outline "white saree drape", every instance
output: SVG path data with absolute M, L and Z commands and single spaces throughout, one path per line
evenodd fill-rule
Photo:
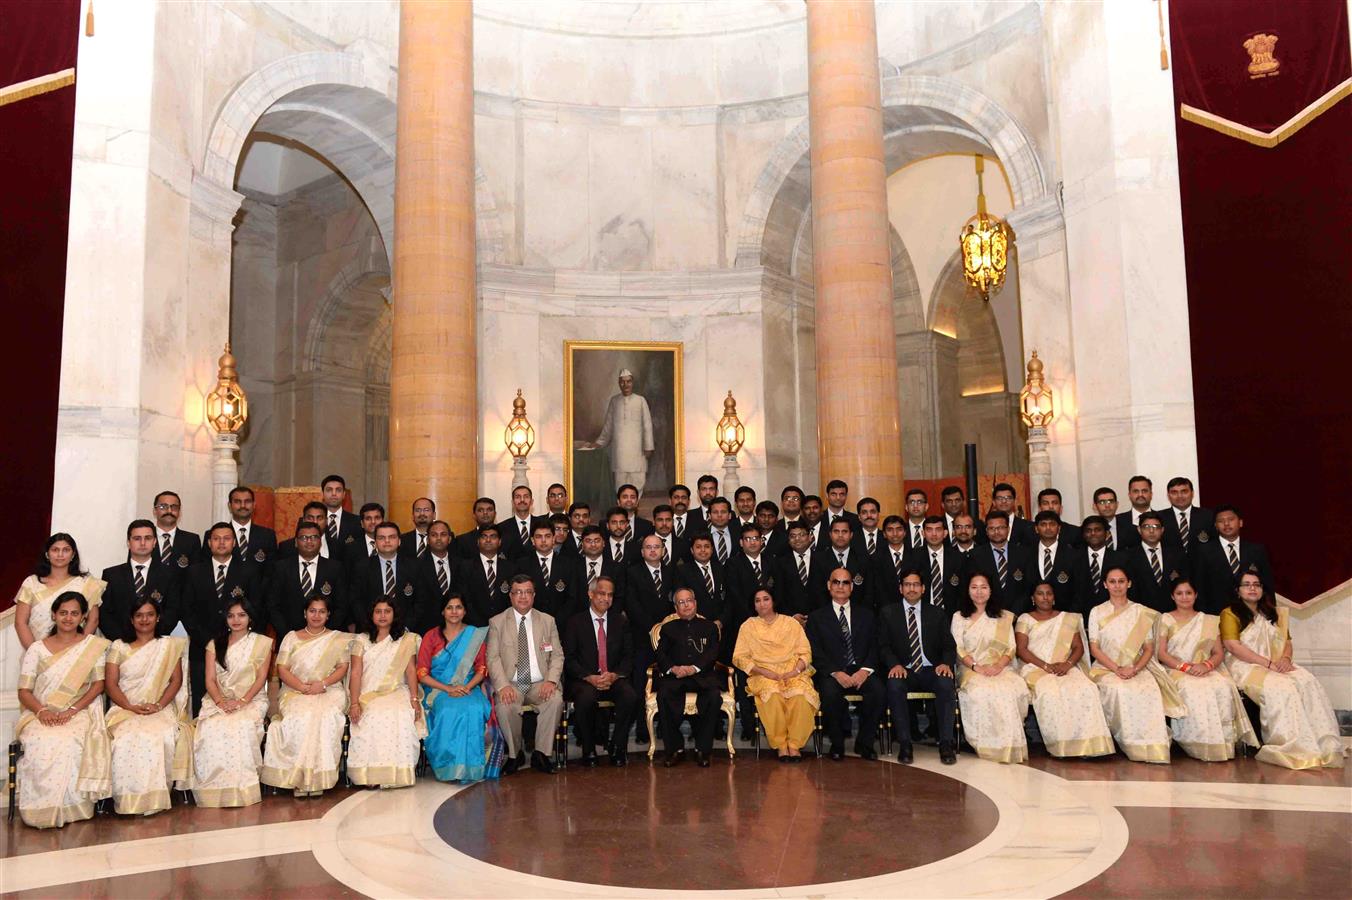
M 1187 712 L 1172 684 L 1153 657 L 1147 667 L 1127 681 L 1095 662 L 1089 676 L 1097 684 L 1104 714 L 1116 743 L 1127 757 L 1135 761 L 1167 764 L 1170 760 L 1170 736 L 1165 715 L 1182 716 Z M 1096 606 L 1090 613 L 1089 638 L 1119 666 L 1133 665 L 1145 643 L 1154 639 L 1156 612 L 1131 601 L 1116 610 L 1110 601 Z
M 361 717 L 351 728 L 347 772 L 353 784 L 398 787 L 413 785 L 419 752 L 419 739 L 427 734 L 425 724 L 413 709 L 405 676 L 407 666 L 416 656 L 419 645 L 419 637 L 407 630 L 397 642 L 388 636 L 374 645 L 366 634 L 360 634 L 352 641 L 352 655 L 362 657 Z
M 1062 676 L 1053 675 L 1031 664 L 1023 664 L 1020 673 L 1029 687 L 1038 725 L 1048 752 L 1057 757 L 1087 757 L 1113 754 L 1115 748 L 1100 702 L 1097 688 L 1086 674 L 1087 642 L 1081 637 L 1086 650 L 1079 663 Z M 1041 622 L 1026 612 L 1017 619 L 1016 632 L 1027 635 L 1029 651 L 1048 663 L 1060 663 L 1069 659 L 1075 635 L 1082 632 L 1082 617 L 1077 613 L 1059 612 L 1049 619 Z
M 1206 761 L 1223 761 L 1235 758 L 1236 744 L 1241 741 L 1257 747 L 1257 742 L 1233 680 L 1222 667 L 1203 676 L 1199 676 L 1173 669 L 1166 671 L 1178 690 L 1187 709 L 1187 716 L 1170 719 L 1171 736 L 1189 756 Z M 1218 616 L 1199 613 L 1181 625 L 1172 613 L 1165 613 L 1159 618 L 1157 639 L 1163 637 L 1170 655 L 1186 663 L 1200 663 L 1209 659 L 1220 638 Z
M 204 695 L 195 730 L 193 755 L 194 771 L 194 801 L 200 808 L 245 807 L 261 800 L 259 770 L 262 764 L 261 744 L 268 703 L 266 684 L 247 706 L 232 713 L 224 713 L 209 695 Z M 225 699 L 242 699 L 254 684 L 260 671 L 269 665 L 273 641 L 265 635 L 249 632 L 227 648 L 224 669 L 215 659 L 214 642 L 208 645 L 206 659 L 207 665 L 214 665 L 218 685 Z
M 264 784 L 300 792 L 318 792 L 333 787 L 337 781 L 347 702 L 345 679 L 326 687 L 323 693 L 312 695 L 299 693 L 283 683 L 279 699 L 279 710 L 269 731 L 261 777 Z M 328 631 L 319 637 L 301 641 L 293 631 L 283 639 L 276 662 L 278 666 L 285 666 L 302 681 L 321 681 L 348 660 L 352 635 L 344 632 Z
M 24 823 L 37 828 L 59 827 L 69 822 L 93 817 L 95 801 L 110 796 L 109 747 L 100 697 L 62 726 L 44 726 L 33 712 L 25 711 L 16 724 L 15 737 L 21 742 L 23 752 L 17 766 L 19 812 Z M 31 690 L 40 703 L 61 711 L 80 698 L 93 682 L 103 680 L 108 641 L 95 635 L 86 635 L 81 641 L 53 654 L 40 639 L 32 642 L 21 660 L 19 688 Z
M 1337 721 L 1327 696 L 1317 679 L 1305 669 L 1298 667 L 1286 674 L 1242 661 L 1230 654 L 1227 666 L 1242 692 L 1259 705 L 1263 744 L 1255 757 L 1260 761 L 1295 769 L 1325 766 L 1338 767 L 1343 764 L 1342 742 Z M 1245 647 L 1270 659 L 1281 659 L 1289 637 L 1289 610 L 1279 607 L 1275 625 L 1260 614 L 1238 635 Z
M 997 677 L 985 676 L 961 665 L 958 694 L 964 735 L 981 758 L 1003 763 L 1019 763 L 1027 760 L 1027 745 L 1023 725 L 1029 704 L 1029 688 L 1012 667 L 1006 667 Z M 953 615 L 951 629 L 960 658 L 970 656 L 978 665 L 990 665 L 1003 656 L 1014 656 L 1014 617 L 1011 611 L 1003 611 L 998 619 L 981 614 L 966 618 L 961 615 Z
M 36 575 L 30 575 L 23 582 L 14 599 L 15 605 L 23 604 L 29 606 L 29 627 L 37 641 L 51 635 L 53 623 L 50 606 L 57 596 L 68 591 L 77 591 L 85 597 L 91 609 L 101 606 L 103 594 L 107 585 L 100 579 L 90 576 L 75 576 L 59 587 L 44 586 Z
M 191 786 L 192 725 L 190 720 L 188 678 L 186 659 L 187 640 L 175 637 L 159 637 L 138 648 L 119 640 L 111 645 L 107 662 L 118 665 L 119 687 L 132 704 L 158 703 L 175 670 L 182 672 L 182 683 L 172 702 L 157 713 L 143 716 L 113 705 L 105 718 L 111 741 L 112 794 L 118 814 L 152 814 L 172 807 L 171 788 L 185 790 Z

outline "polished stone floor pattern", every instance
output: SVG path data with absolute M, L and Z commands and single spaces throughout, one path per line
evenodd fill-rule
M 105 817 L 41 833 L 13 821 L 0 830 L 0 889 L 6 897 L 594 897 L 709 898 L 731 890 L 741 897 L 1315 897 L 1346 896 L 1352 873 L 1352 767 L 1296 773 L 1246 760 L 1212 765 L 1177 757 L 1172 766 L 1142 766 L 1120 758 L 1065 762 L 1036 753 L 1028 766 L 1001 766 L 963 754 L 957 766 L 941 766 L 932 748 L 918 748 L 916 766 L 822 759 L 791 766 L 743 753 L 732 764 L 720 753 L 711 769 L 654 767 L 635 754 L 625 770 L 570 768 L 552 777 L 526 771 L 497 783 L 462 788 L 423 779 L 413 789 L 390 791 L 335 790 L 314 801 L 274 795 L 245 810 L 201 810 L 187 805 L 150 818 Z

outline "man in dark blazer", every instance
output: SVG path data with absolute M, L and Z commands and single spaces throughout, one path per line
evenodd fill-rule
M 900 579 L 902 571 L 912 564 L 912 557 L 907 548 L 907 529 L 905 520 L 897 515 L 889 515 L 884 520 L 880 530 L 882 541 L 871 562 L 871 604 L 875 611 L 888 604 L 900 601 Z
M 843 760 L 845 727 L 850 717 L 846 695 L 861 695 L 859 728 L 855 740 L 855 752 L 864 759 L 877 759 L 874 744 L 886 695 L 883 676 L 878 671 L 876 619 L 866 604 L 852 602 L 853 581 L 848 569 L 837 567 L 828 572 L 829 604 L 814 611 L 808 617 L 807 631 L 817 675 L 816 680 L 829 743 L 829 754 L 832 760 Z
M 326 510 L 324 527 L 330 557 L 345 562 L 350 548 L 363 543 L 363 532 L 359 516 L 342 508 L 348 496 L 345 481 L 342 476 L 336 474 L 326 475 L 321 484 L 321 497 Z
M 970 572 L 978 572 L 985 575 L 992 586 L 1000 591 L 1004 601 L 1003 605 L 1017 616 L 1031 610 L 1031 590 L 1038 577 L 1033 562 L 1032 548 L 1009 541 L 1008 515 L 1001 511 L 991 511 L 986 520 L 986 542 L 977 546 L 972 552 L 968 567 Z
M 635 485 L 629 484 L 622 484 L 617 491 L 617 505 L 626 511 L 629 521 L 629 532 L 626 539 L 636 542 L 641 542 L 644 537 L 654 532 L 654 526 L 652 522 L 642 517 L 639 512 L 639 506 L 640 496 Z
M 414 501 L 411 511 L 414 528 L 402 535 L 399 553 L 404 555 L 419 558 L 425 555 L 427 547 L 427 535 L 431 524 L 436 518 L 435 504 L 430 498 L 422 497 Z
M 713 542 L 707 533 L 698 533 L 691 541 L 691 559 L 676 564 L 675 569 L 676 588 L 689 588 L 696 598 L 697 613 L 704 618 L 724 622 L 726 618 L 726 579 L 724 567 L 714 556 Z
M 274 530 L 254 523 L 253 518 L 255 499 L 253 490 L 246 486 L 237 486 L 231 490 L 229 496 L 230 524 L 236 535 L 236 553 L 243 558 L 265 567 L 277 554 L 278 546 Z M 206 536 L 204 532 L 203 543 L 205 547 Z
M 955 672 L 956 666 L 956 646 L 950 630 L 950 616 L 923 600 L 926 590 L 922 574 L 914 569 L 905 569 L 901 581 L 901 603 L 888 604 L 880 611 L 879 634 L 879 656 L 887 681 L 887 699 L 899 737 L 898 761 L 907 765 L 914 761 L 907 693 L 928 692 L 935 694 L 935 717 L 938 724 L 940 758 L 945 765 L 957 762 L 954 724 L 956 700 Z
M 620 611 L 627 609 L 625 597 L 626 581 L 626 566 L 607 559 L 605 555 L 605 532 L 600 526 L 588 525 L 582 531 L 578 562 L 579 608 L 585 606 L 588 601 L 590 587 L 596 578 L 604 575 L 611 578 L 613 583 L 613 605 Z
M 477 533 L 477 548 L 473 557 L 458 561 L 453 580 L 456 589 L 461 593 L 466 609 L 465 623 L 478 627 L 486 627 L 490 619 L 507 609 L 509 605 L 509 586 L 511 577 L 514 573 L 511 561 L 500 553 L 500 539 L 498 526 L 494 524 L 480 525 Z
M 858 534 L 860 530 L 860 519 L 858 515 L 846 508 L 849 490 L 846 482 L 839 479 L 831 479 L 826 486 L 826 508 L 823 513 L 824 518 L 828 532 L 831 525 L 839 519 L 844 519 L 850 523 L 852 534 Z
M 1168 508 L 1160 511 L 1164 528 L 1163 541 L 1166 545 L 1180 547 L 1191 562 L 1199 546 L 1215 538 L 1214 514 L 1210 509 L 1193 506 L 1194 488 L 1190 479 L 1182 476 L 1171 478 L 1166 486 L 1170 504 Z
M 715 559 L 725 565 L 732 556 L 739 552 L 739 526 L 734 515 L 730 501 L 722 497 L 716 497 L 710 504 L 708 512 L 709 516 L 706 527 L 700 530 L 709 534 L 713 542 Z
M 605 526 L 607 534 L 604 549 L 604 554 L 607 560 L 617 563 L 626 568 L 638 562 L 640 549 L 639 541 L 632 539 L 630 532 L 630 520 L 628 512 L 621 507 L 615 506 L 607 511 Z
M 1009 542 L 1031 547 L 1038 539 L 1033 523 L 1017 513 L 1015 488 L 1011 484 L 1002 482 L 995 485 L 992 490 L 991 509 L 1005 512 L 1009 522 Z
M 1075 551 L 1065 542 L 1060 540 L 1061 521 L 1056 513 L 1049 510 L 1038 512 L 1035 518 L 1038 541 L 1032 546 L 1034 581 L 1045 578 L 1051 582 L 1056 596 L 1056 610 L 1074 610 L 1078 608 L 1074 595 L 1073 572 L 1075 561 Z
M 204 662 L 206 644 L 224 630 L 225 616 L 230 604 L 239 598 L 248 603 L 252 617 L 261 625 L 266 614 L 266 599 L 262 590 L 261 568 L 256 564 L 236 557 L 234 531 L 227 522 L 215 523 L 208 532 L 208 558 L 188 566 L 185 582 L 182 620 L 190 636 L 189 656 L 193 711 L 196 716 L 205 689 Z
M 924 545 L 920 548 L 910 547 L 913 566 L 922 573 L 930 596 L 930 602 L 941 608 L 950 616 L 959 609 L 966 573 L 965 560 L 947 539 L 945 521 L 942 515 L 930 515 L 925 518 L 923 525 Z
M 326 508 L 321 502 L 311 501 L 304 506 L 301 521 L 315 523 L 321 530 L 319 556 L 342 563 L 341 554 L 333 551 L 329 546 L 325 530 L 326 518 Z M 288 558 L 294 558 L 297 554 L 296 542 L 293 537 L 282 541 L 278 545 L 273 561 Z
M 134 608 L 149 598 L 160 605 L 162 616 L 157 630 L 160 635 L 168 634 L 178 625 L 181 617 L 180 581 L 175 568 L 154 565 L 155 537 L 154 523 L 146 519 L 138 519 L 130 523 L 127 530 L 128 562 L 102 570 L 101 578 L 106 584 L 99 615 L 99 631 L 109 640 L 133 641 L 135 635 L 130 620 Z
M 684 741 L 680 729 L 688 693 L 696 694 L 696 713 L 691 722 L 699 767 L 709 766 L 720 703 L 720 678 L 716 668 L 720 645 L 717 625 L 711 620 L 697 616 L 695 599 L 689 589 L 679 588 L 673 594 L 677 618 L 665 623 L 660 629 L 658 642 L 653 654 L 656 677 L 655 684 L 665 756 L 663 766 L 675 766 L 684 757 Z
M 860 605 L 871 605 L 873 601 L 873 590 L 869 580 L 871 573 L 871 559 L 854 544 L 854 527 L 850 521 L 842 517 L 830 524 L 827 544 L 819 544 L 816 555 L 820 569 L 827 572 L 831 569 L 840 566 L 848 570 L 854 583 L 854 596 Z M 818 605 L 825 605 L 829 600 L 829 594 L 823 594 Z
M 614 702 L 612 738 L 605 742 L 611 765 L 625 766 L 628 736 L 638 705 L 638 693 L 630 677 L 633 670 L 633 634 L 623 612 L 613 608 L 614 582 L 609 576 L 601 575 L 594 581 L 588 594 L 588 606 L 569 619 L 561 636 L 564 658 L 566 697 L 574 706 L 574 728 L 583 753 L 582 764 L 591 768 L 597 764 L 596 750 L 597 742 L 596 725 L 597 705 L 602 699 Z
M 763 541 L 763 553 L 771 560 L 788 552 L 787 532 L 779 517 L 779 507 L 772 501 L 767 500 L 759 502 L 756 508 L 756 519 Z
M 1253 571 L 1257 573 L 1268 591 L 1275 590 L 1272 570 L 1267 551 L 1263 545 L 1241 537 L 1243 522 L 1238 509 L 1231 505 L 1217 506 L 1214 515 L 1215 536 L 1207 542 L 1200 542 L 1194 555 L 1191 570 L 1196 583 L 1194 587 L 1198 591 L 1197 610 L 1217 616 L 1235 594 L 1235 586 L 1241 573 Z
M 580 580 L 573 557 L 555 552 L 553 524 L 546 519 L 532 525 L 531 549 L 517 558 L 513 564 L 513 574 L 524 574 L 530 576 L 535 588 L 535 609 L 566 623 L 569 617 L 578 610 L 574 602 L 578 595 Z
M 661 541 L 653 534 L 643 540 L 637 561 L 627 568 L 624 578 L 625 612 L 633 634 L 634 660 L 634 684 L 644 684 L 647 667 L 653 662 L 653 647 L 650 635 L 653 628 L 675 610 L 671 598 L 677 580 L 674 566 L 663 563 L 661 556 Z M 640 717 L 636 729 L 637 739 L 643 743 L 648 739 L 645 721 Z
M 344 568 L 337 560 L 327 559 L 319 555 L 319 546 L 323 533 L 322 527 L 313 522 L 302 522 L 297 528 L 296 539 L 297 555 L 278 559 L 274 562 L 267 586 L 267 613 L 278 643 L 291 631 L 305 627 L 304 610 L 310 599 L 316 595 L 323 596 L 329 603 L 330 615 L 327 627 L 344 631 L 353 620 L 347 595 Z
M 429 629 L 443 623 L 442 611 L 452 595 L 458 594 L 455 582 L 456 560 L 449 554 L 452 538 L 449 524 L 441 520 L 435 520 L 427 527 L 426 552 L 417 561 L 417 575 L 419 583 L 419 597 L 424 601 L 422 610 L 417 613 L 417 621 L 405 623 L 418 634 L 423 634 Z
M 165 567 L 178 578 L 181 589 L 188 566 L 205 557 L 202 543 L 197 535 L 178 527 L 182 501 L 175 492 L 165 491 L 156 495 L 153 502 L 155 522 L 155 538 L 156 548 L 153 558 L 152 565 Z
M 654 508 L 653 513 L 654 532 L 664 543 L 664 559 L 674 565 L 691 558 L 690 547 L 691 538 L 703 531 L 686 531 L 684 536 L 675 535 L 675 522 L 672 508 L 664 503 Z
M 348 625 L 358 630 L 365 629 L 369 624 L 369 611 L 374 602 L 384 596 L 393 596 L 401 619 L 406 623 L 417 620 L 425 614 L 425 605 L 419 592 L 417 558 L 402 555 L 398 552 L 401 536 L 398 526 L 390 522 L 383 522 L 375 528 L 376 555 L 349 567 L 349 600 L 352 616 Z
M 1087 619 L 1090 609 L 1109 599 L 1103 578 L 1110 566 L 1126 566 L 1126 553 L 1106 549 L 1108 529 L 1107 520 L 1098 515 L 1091 515 L 1084 520 L 1081 529 L 1084 545 L 1075 549 L 1072 576 L 1074 606 L 1067 611 L 1079 613 Z
M 519 485 L 513 488 L 511 495 L 513 515 L 498 524 L 501 541 L 501 552 L 513 561 L 531 552 L 531 538 L 535 525 L 541 523 L 548 524 L 548 517 L 532 515 L 533 494 L 529 486 Z
M 450 551 L 453 558 L 460 560 L 467 560 L 475 558 L 479 551 L 479 530 L 485 526 L 495 524 L 496 512 L 495 502 L 491 498 L 479 497 L 473 504 L 474 527 L 467 531 L 453 538 Z
M 827 596 L 826 586 L 828 570 L 813 553 L 810 546 L 810 528 L 806 522 L 800 519 L 787 525 L 789 552 L 778 558 L 774 574 L 775 582 L 778 587 L 776 610 L 784 614 L 794 616 L 805 626 L 809 612 L 822 605 L 822 598 Z
M 1125 552 L 1132 585 L 1130 594 L 1135 601 L 1159 612 L 1167 612 L 1175 609 L 1170 590 L 1173 580 L 1189 573 L 1188 561 L 1181 547 L 1165 545 L 1162 541 L 1164 515 L 1153 511 L 1144 513 L 1139 517 L 1138 526 L 1142 542 Z
M 1101 516 L 1109 523 L 1107 545 L 1111 550 L 1126 551 L 1139 542 L 1139 533 L 1132 520 L 1131 512 L 1118 513 L 1118 498 L 1114 489 L 1105 486 L 1096 489 L 1093 495 L 1094 514 Z
M 886 542 L 881 527 L 881 508 L 878 500 L 871 497 L 863 497 L 856 505 L 858 524 L 854 525 L 853 546 L 862 554 L 866 554 L 870 559 L 880 553 Z
M 1062 522 L 1059 540 L 1073 548 L 1078 549 L 1084 545 L 1079 525 L 1066 521 L 1063 509 L 1063 500 L 1060 491 L 1055 488 L 1046 488 L 1038 493 L 1037 499 L 1039 512 L 1046 511 L 1054 512 Z

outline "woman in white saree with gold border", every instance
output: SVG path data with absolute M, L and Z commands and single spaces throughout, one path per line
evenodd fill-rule
M 108 797 L 111 789 L 108 739 L 104 722 L 102 694 L 108 641 L 100 636 L 79 632 L 90 606 L 82 594 L 73 591 L 59 594 L 48 611 L 55 624 L 52 635 L 32 641 L 21 660 L 18 699 L 24 710 L 14 730 L 23 750 L 17 765 L 19 814 L 26 825 L 39 828 L 57 827 L 94 816 L 95 801 Z
M 370 612 L 370 633 L 359 633 L 352 642 L 349 677 L 349 716 L 351 723 L 351 737 L 348 750 L 348 778 L 354 785 L 369 785 L 387 788 L 411 786 L 415 780 L 420 738 L 426 735 L 415 665 L 419 644 L 418 636 L 404 628 L 390 599 L 382 598 L 374 603 Z
M 328 598 L 318 594 L 309 600 L 305 610 L 306 626 L 284 637 L 275 663 L 281 683 L 278 714 L 274 716 L 266 746 L 261 782 L 274 787 L 294 790 L 297 797 L 316 796 L 337 783 L 348 695 L 343 682 L 347 673 L 352 635 L 325 628 L 329 615 Z
M 1235 600 L 1220 615 L 1220 633 L 1229 657 L 1228 664 L 1232 677 L 1242 691 L 1259 706 L 1262 745 L 1256 756 L 1259 761 L 1294 769 L 1342 766 L 1344 754 L 1338 724 L 1327 695 L 1315 676 L 1292 662 L 1293 646 L 1289 636 L 1289 610 L 1277 607 L 1256 573 L 1245 572 L 1241 575 Z
M 1014 614 L 1007 610 L 1001 610 L 985 575 L 977 573 L 970 576 L 959 612 L 952 617 L 951 628 L 960 664 L 958 693 L 964 736 L 982 759 L 1005 763 L 1020 763 L 1027 760 L 1027 744 L 1023 726 L 1029 704 L 1029 692 L 1026 683 L 1010 666 L 1015 654 Z
M 131 625 L 136 638 L 130 643 L 115 640 L 108 653 L 104 686 L 113 705 L 105 718 L 111 741 L 111 771 L 114 806 L 116 813 L 149 815 L 172 807 L 171 788 L 186 790 L 191 786 L 192 727 L 189 714 L 186 669 L 186 639 L 154 636 L 160 619 L 160 606 L 147 599 L 131 612 Z
M 252 607 L 244 600 L 235 599 L 226 611 L 225 632 L 207 645 L 205 655 L 206 688 L 195 729 L 193 755 L 195 804 L 204 808 L 244 807 L 261 801 L 259 770 L 262 764 L 261 744 L 268 703 L 266 687 L 273 643 L 272 638 L 254 631 Z
M 1089 677 L 1097 684 L 1104 714 L 1116 743 L 1128 758 L 1135 761 L 1166 764 L 1170 763 L 1170 735 L 1165 716 L 1182 716 L 1187 712 L 1176 689 L 1152 656 L 1157 613 L 1127 598 L 1130 580 L 1125 568 L 1110 565 L 1104 573 L 1104 584 L 1110 598 L 1090 611 L 1088 634 L 1093 663 Z

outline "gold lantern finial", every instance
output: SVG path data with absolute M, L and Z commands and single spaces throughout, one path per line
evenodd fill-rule
M 1046 385 L 1043 374 L 1044 366 L 1035 349 L 1027 365 L 1027 380 L 1020 392 L 1020 416 L 1025 426 L 1031 428 L 1048 426 L 1053 420 L 1055 415 L 1053 391 Z
M 535 436 L 533 428 L 526 415 L 526 403 L 523 397 L 522 389 L 518 389 L 516 397 L 513 401 L 513 415 L 504 432 L 504 444 L 514 459 L 524 461 L 534 445 Z
M 967 221 L 960 234 L 960 246 L 965 281 L 980 293 L 984 301 L 989 301 L 991 294 L 999 290 L 1005 279 L 1009 247 L 1013 239 L 1012 231 L 1002 219 L 987 213 L 983 182 L 984 160 L 982 154 L 975 154 L 975 163 L 978 182 L 977 213 Z
M 220 434 L 237 434 L 247 421 L 247 395 L 239 383 L 236 362 L 231 350 L 231 344 L 227 341 L 222 355 L 218 361 L 218 383 L 206 399 L 207 423 Z
M 736 402 L 730 389 L 723 403 L 724 408 L 722 417 L 716 425 L 716 442 L 722 452 L 727 456 L 735 456 L 743 445 L 745 440 L 745 429 L 737 414 Z

